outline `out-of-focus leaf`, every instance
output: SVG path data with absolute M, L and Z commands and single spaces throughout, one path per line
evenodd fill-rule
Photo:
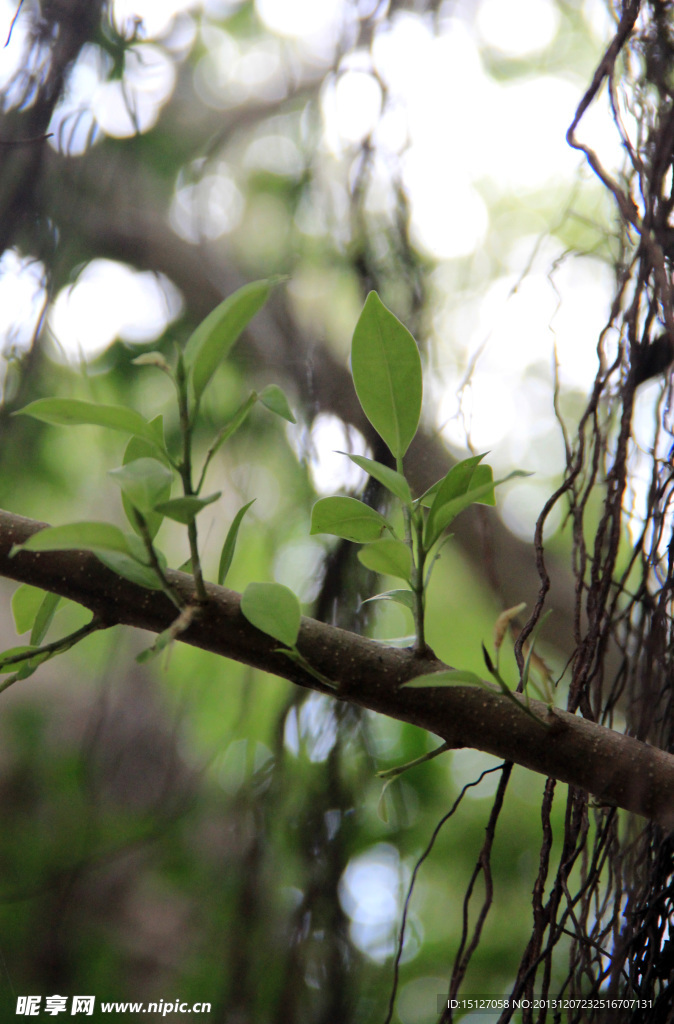
M 97 425 L 145 438 L 156 445 L 158 441 L 157 430 L 137 412 L 126 407 L 100 404 L 74 399 L 47 398 L 34 401 L 14 414 L 27 415 L 50 424 L 61 425 Z
M 292 423 L 296 422 L 286 397 L 281 388 L 276 385 L 272 384 L 266 387 L 259 393 L 258 397 L 264 406 L 279 416 Z
M 50 655 L 45 653 L 39 654 L 37 648 L 32 645 L 22 645 L 3 651 L 0 655 L 0 673 L 17 672 L 18 678 L 25 678 L 35 670 L 40 663 L 48 659 Z M 26 661 L 14 662 L 11 659 L 19 655 L 30 652 L 35 649 L 36 651 L 35 658 L 27 659 Z M 28 666 L 31 666 L 30 672 L 24 675 Z
M 185 525 L 189 524 L 204 507 L 218 500 L 222 492 L 217 492 L 203 498 L 194 496 L 186 496 L 159 503 L 155 506 L 156 510 L 171 519 Z
M 27 584 L 20 584 L 12 595 L 11 607 L 17 634 L 20 635 L 32 629 L 37 615 L 46 593 L 43 589 Z
M 50 592 L 46 592 L 37 613 L 31 633 L 30 644 L 38 646 L 42 643 L 54 617 L 56 611 L 61 601 L 61 596 Z
M 142 438 L 134 436 L 129 439 L 123 458 L 123 466 L 142 458 L 151 458 L 158 459 L 169 470 L 171 469 L 170 462 L 163 443 L 161 448 L 157 448 Z M 164 517 L 150 508 L 143 512 L 146 526 L 151 539 L 155 537 L 160 527 Z M 136 533 L 141 533 L 136 517 L 133 513 L 133 507 L 132 503 L 122 490 L 122 503 L 128 520 Z M 151 427 L 163 438 L 163 416 L 158 416 L 150 422 Z M 169 480 L 166 491 L 160 496 L 160 500 L 166 500 L 170 499 L 171 484 Z
M 145 457 L 133 460 L 116 469 L 109 471 L 109 474 L 121 489 L 124 496 L 130 504 L 145 515 L 153 510 L 156 505 L 167 500 L 170 494 L 173 474 L 158 459 Z M 135 517 L 130 517 L 132 525 L 135 521 Z
M 301 609 L 296 595 L 286 586 L 276 583 L 250 583 L 241 597 L 241 610 L 246 619 L 258 629 L 291 648 L 296 644 L 301 621 Z

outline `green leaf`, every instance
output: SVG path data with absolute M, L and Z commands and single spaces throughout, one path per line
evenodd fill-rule
M 376 292 L 369 293 L 353 335 L 351 361 L 353 378 L 358 398 L 367 418 L 388 446 L 395 458 L 402 458 L 417 430 L 421 411 L 422 395 L 422 373 L 420 356 L 415 340 L 407 329 L 381 301 Z
M 278 583 L 250 583 L 241 597 L 241 612 L 253 626 L 289 647 L 294 647 L 298 637 L 301 620 L 301 612 L 298 599 L 290 589 Z
M 37 615 L 46 593 L 43 589 L 26 584 L 21 584 L 15 591 L 11 600 L 11 607 L 17 634 L 20 635 L 32 629 Z
M 126 579 L 141 586 L 151 589 L 161 589 L 161 584 L 154 569 L 148 564 L 148 555 L 143 541 L 134 534 L 126 534 L 128 548 L 127 552 L 103 551 L 96 551 L 97 556 L 101 562 L 114 572 Z M 166 556 L 155 546 L 155 553 L 161 567 L 165 570 L 167 563 Z
M 439 687 L 447 687 L 461 685 L 473 685 L 493 692 L 493 687 L 474 672 L 466 670 L 454 669 L 449 669 L 431 673 L 422 674 L 406 682 L 402 686 L 414 688 Z
M 434 505 L 427 521 L 424 533 L 424 544 L 428 550 L 459 513 L 472 504 L 478 502 L 481 496 L 493 490 L 494 484 L 490 483 L 474 490 L 470 490 L 460 497 L 455 498 L 438 507 Z
M 446 496 L 447 500 L 462 494 L 468 489 L 475 488 L 494 480 L 491 467 L 475 464 L 484 458 L 485 452 L 481 455 L 473 456 L 456 464 L 445 477 L 439 480 L 434 484 L 418 499 L 418 503 L 427 507 L 431 507 L 439 490 L 451 476 L 451 485 L 448 484 Z M 495 495 L 485 497 L 479 503 L 489 505 L 495 505 Z
M 30 641 L 31 645 L 39 646 L 43 641 L 58 607 L 61 602 L 61 596 L 49 592 L 44 594 L 43 600 L 37 613 L 31 633 Z
M 97 551 L 96 554 L 99 560 L 108 568 L 123 578 L 142 587 L 155 590 L 161 589 L 161 584 L 154 570 L 149 566 L 140 562 L 132 556 L 122 552 L 102 551 Z
M 420 503 L 431 508 L 465 494 L 471 486 L 471 482 L 480 462 L 487 454 L 486 452 L 479 455 L 469 457 L 455 464 L 443 478 L 437 482 L 419 499 Z
M 409 590 L 398 589 L 385 592 L 373 596 L 364 600 L 362 604 L 378 600 L 391 601 L 403 605 L 413 611 L 415 604 L 415 598 L 413 592 Z
M 409 507 L 412 503 L 412 498 L 408 482 L 402 474 L 391 468 L 374 460 L 361 456 L 344 453 L 340 453 L 346 455 L 349 459 L 379 482 Z
M 126 535 L 117 527 L 111 524 L 99 522 L 80 522 L 53 527 L 48 527 L 34 534 L 20 545 L 15 545 L 9 553 L 13 555 L 20 550 L 36 551 L 59 550 L 85 550 L 97 553 L 104 551 L 116 551 L 129 554 L 130 550 Z
M 150 422 L 150 426 L 160 434 L 162 443 L 160 449 L 144 439 L 137 436 L 131 437 L 124 452 L 123 466 L 140 459 L 145 458 L 157 459 L 170 471 L 171 465 L 163 440 L 163 416 L 158 416 Z M 160 514 L 147 509 L 144 513 L 145 522 L 151 539 L 155 537 L 160 527 L 164 517 Z M 133 511 L 133 504 L 122 490 L 122 502 L 128 520 L 135 532 L 140 534 L 140 529 Z M 170 498 L 170 482 L 166 491 L 159 500 Z
M 15 413 L 15 415 L 28 415 L 39 420 L 56 425 L 97 425 L 145 438 L 153 444 L 158 444 L 157 430 L 137 412 L 122 406 L 105 405 L 74 399 L 47 398 L 34 401 Z
M 21 645 L 7 650 L 0 654 L 0 673 L 6 673 L 16 671 L 18 666 L 22 666 L 26 662 L 11 662 L 12 657 L 29 652 L 34 649 L 39 650 L 31 645 Z M 46 660 L 47 655 L 41 660 Z M 32 663 L 32 658 L 29 663 Z
M 264 406 L 274 413 L 292 423 L 296 422 L 286 397 L 281 388 L 276 385 L 272 384 L 266 387 L 259 393 L 258 397 Z
M 164 434 L 163 415 L 158 415 L 147 423 L 153 438 L 149 439 L 135 435 L 129 439 L 123 457 L 123 465 L 140 458 L 150 457 L 157 459 L 170 470 L 171 463 L 165 443 Z
M 400 578 L 410 583 L 412 568 L 411 552 L 404 542 L 396 539 L 383 539 L 367 545 L 358 552 L 358 557 L 362 564 L 368 568 L 383 575 L 392 575 Z
M 217 492 L 206 497 L 186 496 L 159 503 L 155 506 L 155 510 L 175 521 L 186 525 L 190 523 L 203 508 L 214 502 L 220 497 L 222 492 Z
M 495 487 L 498 485 L 494 482 L 492 466 L 486 465 L 477 465 L 471 480 L 470 491 L 481 490 L 486 486 L 487 489 L 483 496 L 475 499 L 475 503 L 492 507 L 496 507 Z
M 129 504 L 145 515 L 153 511 L 154 506 L 169 499 L 173 476 L 172 472 L 156 458 L 143 457 L 128 462 L 119 468 L 109 471 L 109 474 L 122 491 L 123 496 Z M 129 515 L 130 522 L 135 525 L 135 516 Z
M 42 642 L 50 626 L 58 607 L 62 600 L 60 596 L 23 583 L 15 592 L 12 598 L 12 610 L 18 635 L 31 629 L 30 645 L 38 647 Z
M 195 399 L 198 402 L 220 363 L 224 360 L 243 330 L 267 301 L 274 282 L 269 279 L 249 284 L 241 288 L 222 302 L 206 317 L 189 338 L 184 350 L 185 366 L 189 374 Z
M 255 498 L 241 508 L 236 514 L 229 528 L 223 547 L 220 560 L 217 579 L 219 585 L 223 585 L 232 562 L 240 525 L 247 511 L 254 502 Z
M 444 501 L 443 486 L 447 478 L 436 493 L 433 503 L 430 509 L 424 532 L 424 543 L 427 550 L 431 547 L 458 514 L 473 503 L 481 503 L 491 505 L 495 487 L 515 477 L 531 475 L 525 472 L 517 470 L 496 481 L 493 480 L 490 467 L 477 467 L 482 471 L 489 470 L 488 474 L 482 472 L 479 477 L 486 482 L 474 487 L 471 481 L 468 489 L 460 495 Z
M 356 542 L 366 542 L 379 539 L 388 523 L 380 513 L 354 498 L 343 496 L 333 496 L 320 499 L 313 505 L 310 534 L 325 533 L 335 535 Z

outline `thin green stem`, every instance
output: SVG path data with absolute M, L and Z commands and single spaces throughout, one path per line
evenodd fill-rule
M 222 427 L 208 451 L 205 460 L 200 476 L 197 488 L 195 493 L 199 494 L 203 485 L 208 467 L 213 457 L 221 446 L 242 424 L 245 420 L 248 414 L 258 399 L 257 393 L 253 391 L 246 401 L 242 404 L 230 421 Z
M 158 579 L 162 591 L 171 601 L 180 612 L 185 607 L 185 603 L 180 596 L 170 584 L 159 562 L 145 518 L 138 509 L 134 508 L 134 515 L 149 559 L 150 565 Z
M 403 510 L 405 542 L 410 551 L 412 563 L 412 570 L 410 584 L 414 595 L 413 612 L 415 635 L 414 651 L 421 655 L 426 653 L 424 614 L 424 586 L 423 567 L 426 553 L 423 546 L 423 533 L 413 521 L 413 511 L 404 503 Z M 397 457 L 396 462 L 396 469 L 400 474 L 404 475 L 402 458 Z
M 416 641 L 416 652 L 424 656 L 427 650 L 425 635 L 425 590 L 424 569 L 427 552 L 424 546 L 423 537 L 423 520 L 420 515 L 413 523 L 416 535 L 416 561 L 413 557 L 413 585 L 415 609 L 415 623 L 417 636 Z
M 190 497 L 195 495 L 192 483 L 192 424 L 190 420 L 188 404 L 188 390 L 186 376 L 183 361 L 179 357 L 176 372 L 176 387 L 178 399 L 182 440 L 182 460 L 179 470 L 182 482 L 184 495 Z M 188 536 L 197 600 L 201 603 L 206 603 L 207 597 L 201 567 L 198 546 L 197 528 L 195 519 L 191 519 L 188 525 Z
M 411 761 L 396 767 L 376 772 L 377 777 L 387 781 L 391 781 L 410 769 L 433 759 L 443 753 L 451 749 L 450 744 L 446 742 L 430 752 L 420 756 Z

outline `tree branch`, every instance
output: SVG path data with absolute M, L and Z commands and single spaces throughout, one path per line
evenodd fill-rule
M 542 702 L 530 701 L 531 709 L 541 722 L 519 711 L 508 697 L 473 687 L 402 689 L 401 684 L 422 673 L 446 667 L 439 661 L 420 658 L 410 649 L 397 649 L 306 617 L 303 621 L 297 647 L 310 664 L 339 687 L 336 697 L 426 729 L 442 737 L 452 748 L 473 747 L 587 791 L 601 802 L 616 805 L 657 821 L 665 828 L 674 828 L 674 755 L 560 710 L 550 711 Z M 175 619 L 175 608 L 163 593 L 141 588 L 113 574 L 88 552 L 21 552 L 10 558 L 10 549 L 47 525 L 0 510 L 0 575 L 55 592 L 88 608 L 107 625 L 123 624 L 160 633 Z M 278 650 L 278 643 L 249 624 L 241 613 L 238 593 L 207 583 L 208 601 L 180 640 L 284 678 L 302 686 L 336 695 Z M 194 599 L 193 577 L 169 569 L 166 577 L 187 602 Z

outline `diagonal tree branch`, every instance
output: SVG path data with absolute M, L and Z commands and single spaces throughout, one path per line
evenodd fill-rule
M 452 748 L 473 747 L 590 792 L 600 801 L 652 818 L 666 828 L 674 828 L 674 755 L 555 708 L 552 712 L 542 702 L 530 701 L 530 707 L 540 722 L 520 711 L 513 702 L 501 694 L 471 687 L 409 689 L 400 684 L 422 673 L 448 667 L 436 659 L 421 659 L 410 649 L 398 649 L 305 617 L 298 641 L 299 650 L 313 668 L 336 684 L 337 692 L 325 686 L 279 651 L 277 642 L 253 627 L 241 614 L 239 594 L 208 583 L 208 601 L 180 640 L 380 713 L 417 725 L 442 737 Z M 160 633 L 175 619 L 175 609 L 164 593 L 145 589 L 116 576 L 90 553 L 73 551 L 9 554 L 10 549 L 47 525 L 0 510 L 0 575 L 55 592 L 88 608 L 107 625 L 123 624 Z M 194 599 L 193 577 L 174 571 L 166 572 L 170 582 L 188 602 Z

